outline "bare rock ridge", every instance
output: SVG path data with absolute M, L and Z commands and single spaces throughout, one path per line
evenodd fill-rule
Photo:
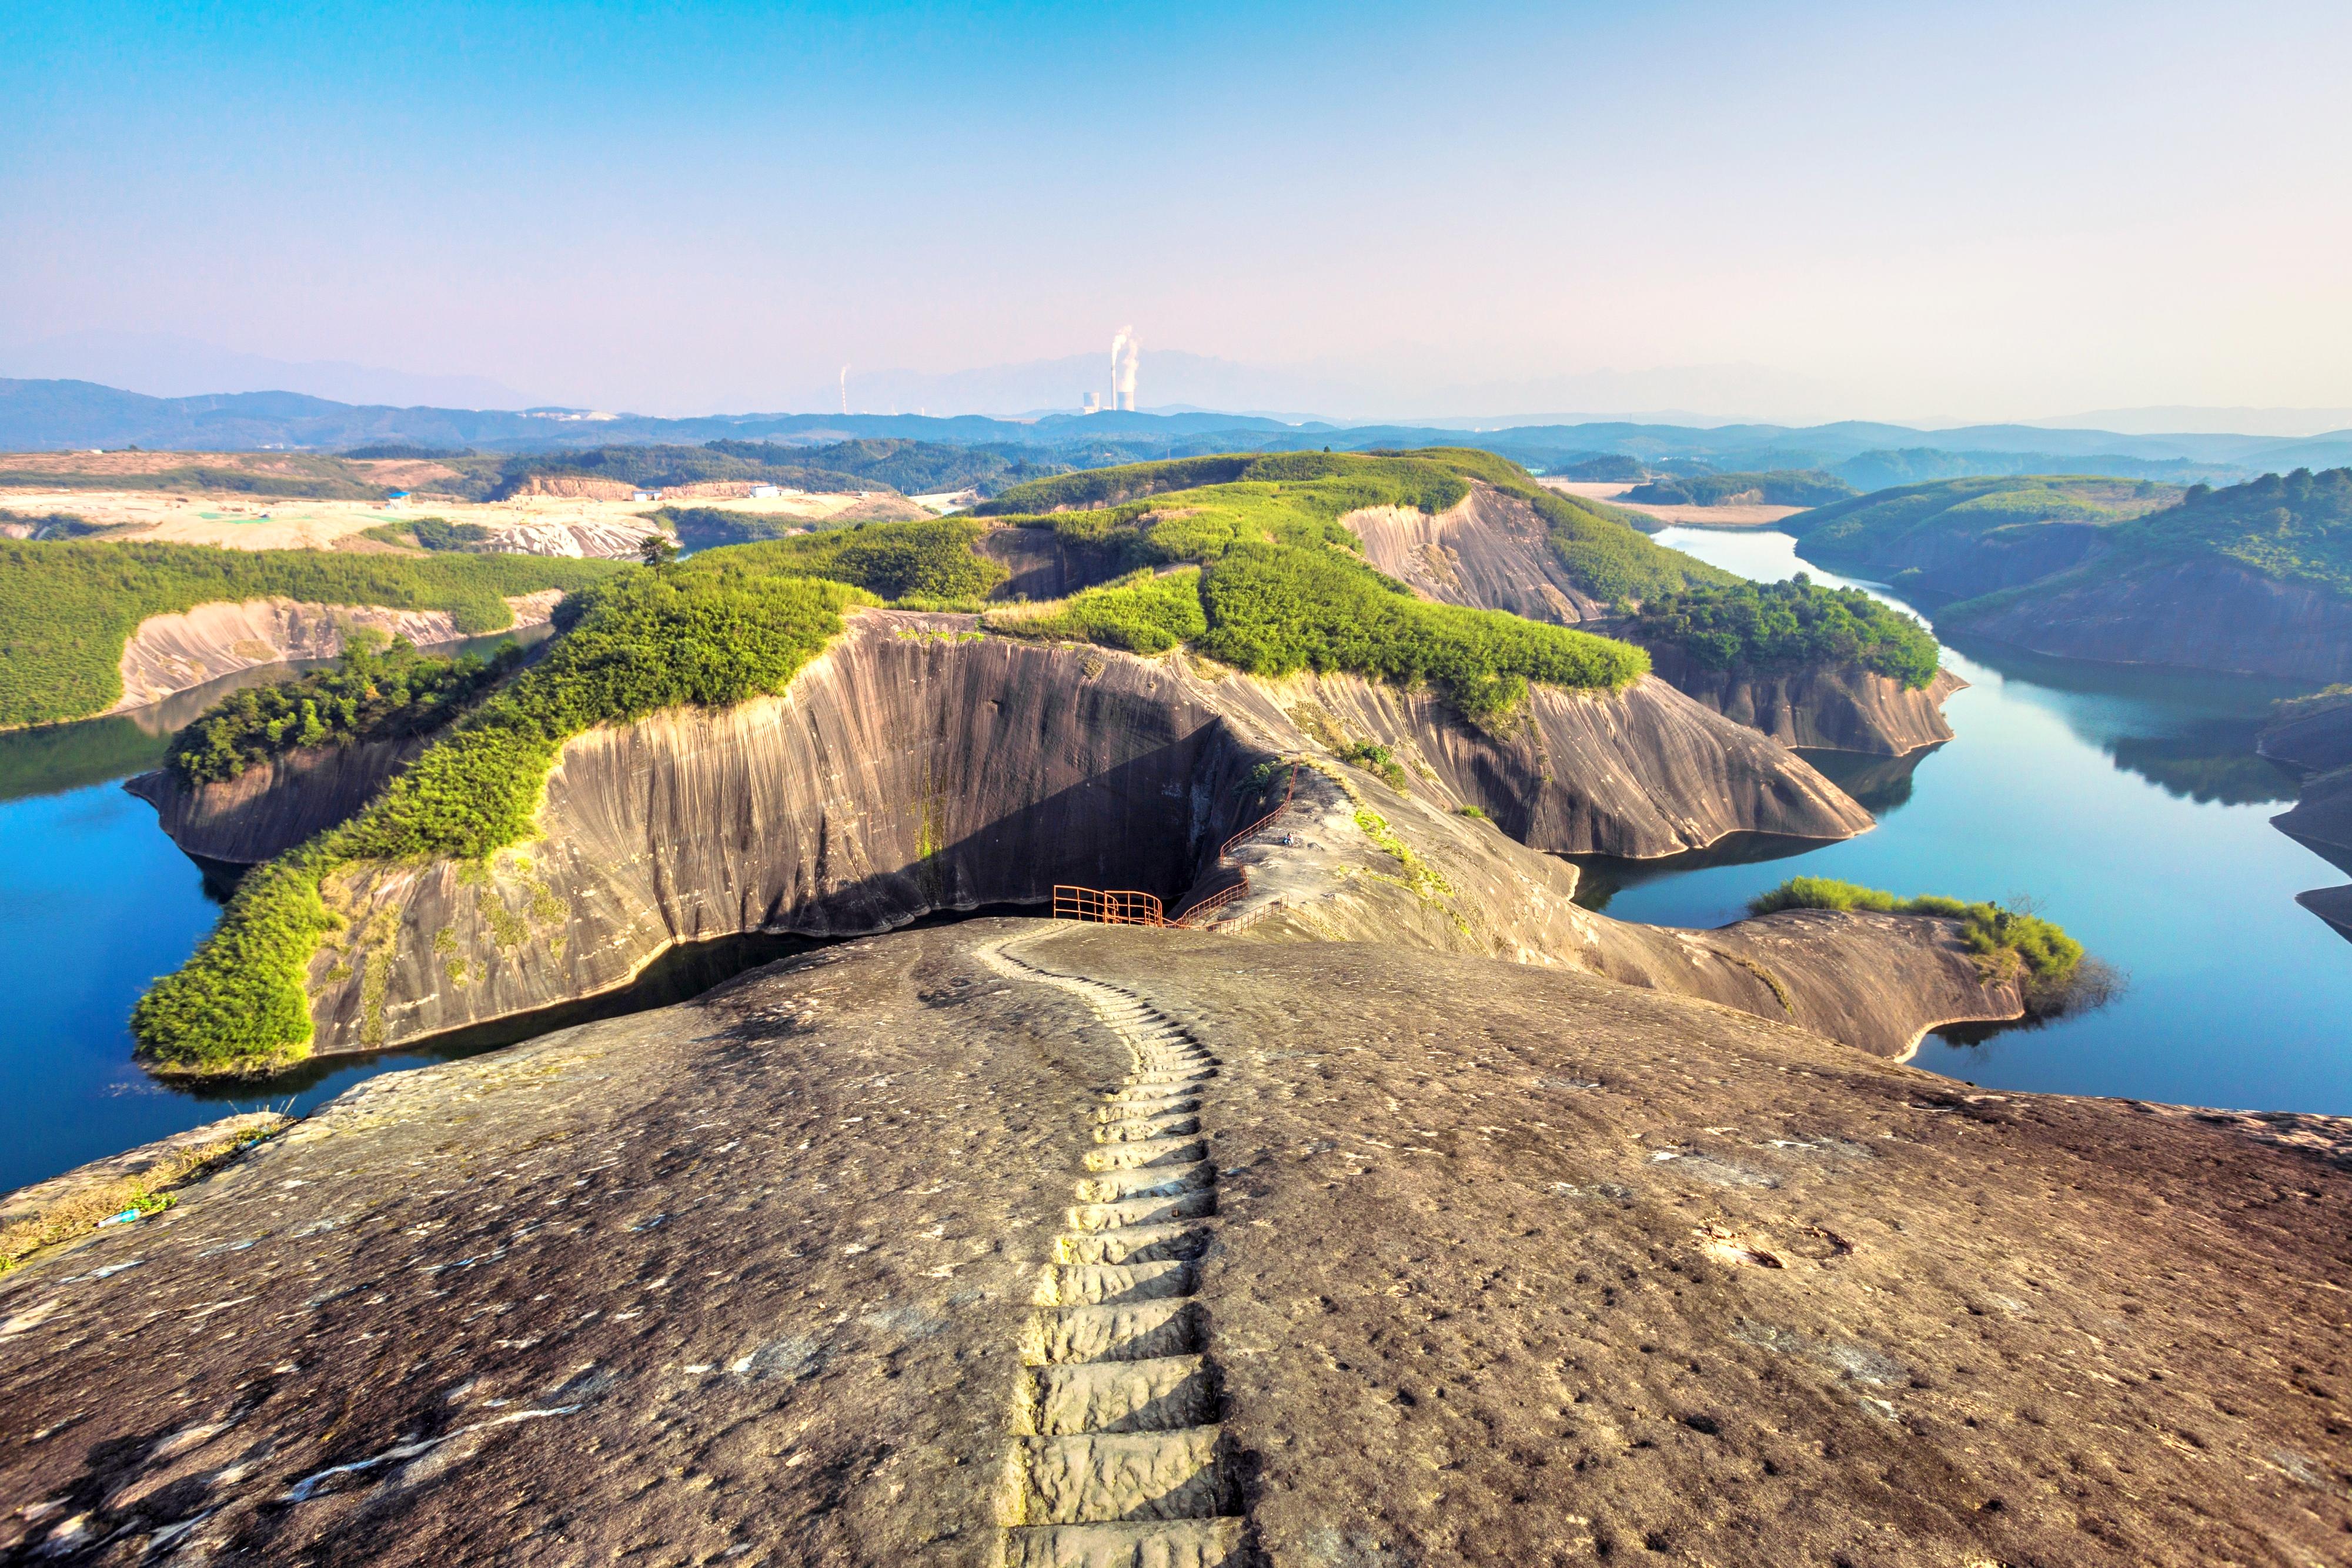
M 120 665 L 124 695 L 108 713 L 140 708 L 236 671 L 289 660 L 330 659 L 341 653 L 348 631 L 365 627 L 422 645 L 456 641 L 464 636 L 450 612 L 307 603 L 274 598 L 201 604 L 186 612 L 147 617 L 126 643 Z M 562 595 L 559 589 L 506 598 L 517 628 L 545 624 Z
M 1549 546 L 1548 525 L 1531 505 L 1475 480 L 1468 497 L 1435 517 L 1410 507 L 1363 508 L 1340 519 L 1362 542 L 1367 559 L 1381 570 L 1437 602 L 1506 611 L 1532 619 L 1567 625 L 1604 618 L 1610 608 L 1574 581 Z
M 392 777 L 430 744 L 430 736 L 394 741 L 372 741 L 300 748 L 269 759 L 228 780 L 191 787 L 168 768 L 137 776 L 124 782 L 124 789 L 155 807 L 161 827 L 184 852 L 202 860 L 234 865 L 257 864 L 357 814 Z
M 1643 1561 L 2058 1564 L 2113 1568 L 2340 1561 L 2352 1518 L 2346 1167 L 2285 1143 L 2131 1103 L 1976 1092 L 1775 1022 L 1562 969 L 1354 943 L 1236 944 L 1214 934 L 985 920 L 853 942 L 761 971 L 696 1001 L 363 1083 L 136 1225 L 108 1228 L 0 1278 L 0 1555 L 15 1561 L 431 1565 L 620 1560 L 652 1541 L 681 1561 L 976 1568 L 997 1562 L 1239 1566 L 1227 1532 L 1268 1568 Z M 1187 1142 L 1210 1155 L 1216 1212 L 1072 1224 L 1073 1184 L 1127 1169 L 1180 1190 L 1111 1202 L 1186 1206 Z M 1192 1092 L 1156 1116 L 1123 1086 L 1139 1041 Z M 1040 1358 L 1096 1329 L 1133 1361 Z M 1019 960 L 1079 988 L 997 968 L 988 956 L 1008 941 Z M 1022 1515 L 1008 1528 L 1008 1452 L 1019 1448 Z M 1190 1338 L 1154 1342 L 1141 1319 L 1163 1309 Z M 1108 1163 L 1154 1145 L 1167 1164 Z
M 970 618 L 868 611 L 781 696 L 719 710 L 678 710 L 569 742 L 547 784 L 539 841 L 484 862 L 355 866 L 329 881 L 328 900 L 349 922 L 315 959 L 309 981 L 320 1054 L 394 1044 L 614 989 L 672 945 L 761 930 L 836 937 L 887 929 L 939 910 L 1047 900 L 1056 883 L 1150 891 L 1171 911 L 1234 880 L 1217 846 L 1279 794 L 1277 758 L 1323 758 L 1302 775 L 1300 833 L 1257 841 L 1252 891 L 1218 918 L 1270 937 L 1385 932 L 1442 948 L 1579 967 L 1810 1023 L 1864 1049 L 1898 1055 L 1937 1022 L 2018 1016 L 2014 989 L 1984 982 L 1947 930 L 1933 923 L 1849 917 L 1744 923 L 1727 936 L 1621 926 L 1574 906 L 1575 869 L 1543 851 L 1669 853 L 1744 829 L 1832 839 L 1865 829 L 1870 818 L 1790 754 L 1648 680 L 1620 695 L 1538 692 L 1520 734 L 1500 740 L 1462 725 L 1430 697 L 1340 677 L 1265 683 L 1192 664 L 972 637 Z M 1330 750 L 1369 738 L 1389 746 L 1408 769 L 1399 789 L 1332 765 Z
M 1433 601 L 1507 612 L 1526 617 L 1623 636 L 1608 606 L 1575 586 L 1549 546 L 1545 522 L 1526 502 L 1475 482 L 1470 497 L 1435 517 L 1400 507 L 1365 508 L 1341 519 L 1363 542 L 1366 557 L 1379 569 Z M 1653 664 L 1660 677 L 1696 701 L 1787 746 L 1898 756 L 1952 738 L 1940 706 L 1966 683 L 1944 671 L 1923 691 L 1857 666 L 1785 671 L 1712 670 L 1673 649 L 1652 647 Z

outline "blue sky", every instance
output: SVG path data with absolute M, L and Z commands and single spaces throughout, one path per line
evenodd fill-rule
M 1593 372 L 1717 372 L 1718 395 L 1879 417 L 2011 417 L 2140 403 L 2351 404 L 2352 110 L 2333 74 L 2352 46 L 2352 8 L 2338 5 L 60 5 L 16 0 L 0 16 L 0 347 L 74 331 L 174 333 L 253 353 L 488 376 L 549 399 L 659 411 L 810 404 L 845 362 L 934 372 L 1097 351 L 1130 322 L 1147 346 L 1288 370 L 1361 392 L 1366 409 L 1526 396 Z

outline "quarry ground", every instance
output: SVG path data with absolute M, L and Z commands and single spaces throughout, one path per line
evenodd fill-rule
M 101 1562 L 972 1563 L 992 1562 L 1032 1299 L 1102 1094 L 1129 1066 L 1118 1039 L 1068 989 L 1024 980 L 988 952 L 1120 988 L 1186 1030 L 1219 1063 L 1197 1110 L 1218 1194 L 1193 1291 L 1204 1352 L 1222 1375 L 1223 1470 L 1247 1517 L 1245 1558 L 1303 1566 L 1647 1562 L 1876 1564 L 2336 1563 L 2352 1549 L 2348 1173 L 2328 1152 L 2120 1103 L 1981 1092 L 1726 1009 L 1570 973 L 1356 944 L 1249 945 L 1205 934 L 982 921 L 857 941 L 760 972 L 690 1004 L 564 1032 L 486 1057 L 374 1080 L 188 1192 L 175 1210 L 40 1258 L 0 1284 L 0 1555 Z
M 1727 528 L 1769 528 L 1807 508 L 1754 504 L 1707 507 L 1639 503 L 1624 499 L 1624 493 L 1635 486 L 1629 483 L 1585 482 L 1544 478 L 1538 481 L 1548 488 L 1562 493 L 1607 501 L 1611 505 L 1656 519 L 1660 524 Z

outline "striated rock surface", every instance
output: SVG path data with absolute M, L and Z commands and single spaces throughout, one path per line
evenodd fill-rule
M 482 864 L 363 865 L 338 874 L 326 892 L 350 925 L 315 960 L 310 983 L 321 1053 L 395 1043 L 618 988 L 670 945 L 760 930 L 838 936 L 887 929 L 937 910 L 1048 900 L 1057 883 L 1154 893 L 1171 911 L 1234 880 L 1216 856 L 1223 838 L 1279 799 L 1284 775 L 1247 771 L 1281 756 L 1322 756 L 1369 738 L 1389 745 L 1408 768 L 1402 794 L 1371 784 L 1420 839 L 1450 845 L 1480 889 L 1439 907 L 1332 784 L 1307 778 L 1308 799 L 1330 809 L 1349 864 L 1332 871 L 1440 946 L 1570 962 L 1573 871 L 1538 851 L 1646 855 L 1675 852 L 1739 830 L 1837 838 L 1868 828 L 1870 817 L 1791 754 L 1648 679 L 1616 695 L 1538 691 L 1517 736 L 1497 740 L 1454 719 L 1433 697 L 1338 676 L 1265 683 L 1189 663 L 976 636 L 970 617 L 867 612 L 781 696 L 719 711 L 682 709 L 569 742 L 548 782 L 538 841 Z M 1857 1020 L 1855 1042 L 1899 1051 L 1927 1019 L 2015 1016 L 2015 1007 L 1978 998 L 1973 1009 Z M 1748 977 L 1734 984 L 1783 1017 L 1769 986 Z M 1480 805 L 1505 831 L 1451 814 Z
M 1939 669 L 1928 687 L 1915 690 L 1890 677 L 1853 665 L 1776 671 L 1745 668 L 1719 670 L 1706 666 L 1678 648 L 1651 646 L 1655 673 L 1700 704 L 1790 747 L 1898 757 L 1952 738 L 1953 732 L 1941 712 L 1943 702 L 1968 684 L 1948 669 Z
M 1372 564 L 1433 601 L 1513 612 L 1533 619 L 1622 635 L 1609 606 L 1575 585 L 1550 548 L 1544 521 L 1527 503 L 1476 483 L 1470 497 L 1436 517 L 1402 507 L 1363 508 L 1341 519 L 1361 540 Z M 1658 676 L 1708 707 L 1788 746 L 1898 756 L 1952 737 L 1940 712 L 1943 700 L 1966 684 L 1944 671 L 1930 688 L 1917 692 L 1857 666 L 1769 673 L 1713 671 L 1673 649 L 1650 649 Z
M 341 653 L 347 628 L 368 628 L 422 645 L 454 641 L 463 636 L 449 612 L 306 603 L 275 598 L 202 604 L 187 612 L 148 617 L 127 643 L 119 666 L 125 694 L 108 713 L 142 707 L 236 671 L 283 661 L 334 658 Z M 562 591 L 548 590 L 506 599 L 518 628 L 549 622 Z
M 2257 754 L 2306 772 L 2322 773 L 2352 767 L 2352 695 L 2343 701 L 2277 720 L 2263 728 L 2257 742 Z
M 430 744 L 432 737 L 301 748 L 269 759 L 226 781 L 190 787 L 168 768 L 136 776 L 123 782 L 125 790 L 155 807 L 160 826 L 184 852 L 200 859 L 234 865 L 259 864 L 357 814 L 394 775 Z
M 1437 602 L 1506 611 L 1538 620 L 1570 625 L 1604 616 L 1609 607 L 1575 583 L 1550 547 L 1547 525 L 1532 506 L 1474 480 L 1468 497 L 1435 517 L 1410 507 L 1374 507 L 1352 512 L 1340 520 L 1361 539 L 1366 557 L 1376 568 Z
M 2352 1174 L 2322 1154 L 2131 1103 L 1981 1092 L 1727 1009 L 1566 972 L 1352 943 L 1238 947 L 1217 935 L 985 921 L 856 943 L 763 971 L 693 1004 L 566 1031 L 503 1052 L 372 1080 L 184 1195 L 175 1210 L 53 1253 L 0 1280 L 0 1555 L 39 1561 L 463 1565 L 664 1559 L 961 1568 L 1210 1542 L 1189 1561 L 1309 1565 L 1621 1562 L 2143 1565 L 2336 1562 L 2352 1525 L 2344 1299 Z M 1173 1030 L 1209 1064 L 1142 1129 L 1107 1121 L 1106 1090 L 1139 1070 L 1133 1019 Z M 1080 1179 L 1161 1195 L 1098 1202 Z
M 1948 632 L 1983 637 L 2049 655 L 2119 663 L 2149 664 L 2327 683 L 2352 680 L 2352 601 L 2307 585 L 2281 581 L 2218 559 L 2158 558 L 2124 567 L 2090 569 L 2056 577 L 2011 594 L 1954 605 L 1938 614 L 1938 625 Z
M 990 596 L 996 599 L 1041 601 L 1062 598 L 1120 575 L 1115 556 L 1083 540 L 1066 539 L 1050 528 L 996 527 L 981 535 L 972 547 L 978 553 L 1005 567 L 1011 575 Z

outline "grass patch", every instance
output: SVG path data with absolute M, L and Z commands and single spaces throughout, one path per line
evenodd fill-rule
M 361 531 L 361 537 L 397 547 L 421 549 L 430 552 L 480 552 L 486 550 L 492 538 L 491 530 L 481 524 L 450 522 L 443 517 L 428 517 L 376 525 Z
M 1203 636 L 1208 627 L 1200 591 L 1201 571 L 1195 567 L 1158 574 L 1145 568 L 1121 580 L 1090 589 L 1050 606 L 991 612 L 986 621 L 988 630 L 1013 637 L 1082 641 L 1144 654 L 1156 654 Z
M 146 617 L 186 611 L 203 603 L 281 597 L 305 602 L 447 611 L 461 636 L 495 632 L 513 624 L 505 598 L 552 587 L 576 592 L 625 569 L 612 562 L 507 555 L 407 557 L 304 550 L 248 551 L 173 543 L 0 540 L 0 727 L 57 722 L 102 712 L 122 695 L 119 664 L 128 640 Z
M 824 579 L 850 585 L 909 608 L 929 609 L 973 606 L 1010 574 L 1004 567 L 974 552 L 971 546 L 984 530 L 982 525 L 958 518 L 887 523 L 867 523 L 698 554 L 690 564 L 726 559 L 748 570 Z
M 1672 645 L 1712 669 L 1773 668 L 1823 664 L 1854 664 L 1900 681 L 1914 690 L 1930 685 L 1938 668 L 1939 646 L 1920 622 L 1856 589 L 1832 589 L 1813 583 L 1801 572 L 1788 581 L 1695 587 L 1644 601 L 1632 622 L 1633 635 L 1651 646 Z
M 300 747 L 415 737 L 440 727 L 521 664 L 523 651 L 509 642 L 491 659 L 471 653 L 456 658 L 425 656 L 406 642 L 362 629 L 352 634 L 347 651 L 334 666 L 268 686 L 239 690 L 208 709 L 173 737 L 166 764 L 188 786 L 231 780 L 253 767 Z
M 1359 742 L 1338 752 L 1339 760 L 1362 768 L 1381 778 L 1402 794 L 1408 787 L 1408 778 L 1402 766 L 1396 761 L 1390 748 L 1371 742 Z
M 143 1217 L 176 1207 L 174 1189 L 211 1172 L 245 1149 L 273 1136 L 286 1123 L 268 1127 L 251 1126 L 227 1136 L 184 1147 L 144 1172 L 86 1188 L 47 1209 L 0 1229 L 0 1275 L 6 1272 L 41 1249 L 78 1239 L 127 1209 Z
M 563 741 L 590 728 L 680 706 L 719 706 L 782 691 L 793 674 L 843 629 L 842 609 L 871 598 L 848 585 L 786 575 L 755 546 L 710 553 L 664 570 L 629 570 L 567 601 L 556 616 L 560 635 L 545 656 L 464 716 L 360 814 L 247 876 L 215 930 L 177 972 L 158 981 L 135 1008 L 131 1023 L 142 1057 L 160 1071 L 195 1073 L 264 1071 L 306 1055 L 312 1030 L 304 978 L 321 937 L 343 925 L 321 896 L 326 879 L 360 862 L 478 861 L 529 838 L 543 780 Z
M 2000 904 L 1929 895 L 1906 898 L 1833 879 L 1794 877 L 1750 900 L 1750 913 L 1760 915 L 1789 909 L 1861 911 L 1949 918 L 1959 923 L 1961 936 L 1987 980 L 2018 979 L 2030 1013 L 2046 1015 L 2104 1003 L 2121 984 L 2105 967 L 2085 957 L 2084 947 L 2057 925 L 2040 917 L 2023 899 Z

